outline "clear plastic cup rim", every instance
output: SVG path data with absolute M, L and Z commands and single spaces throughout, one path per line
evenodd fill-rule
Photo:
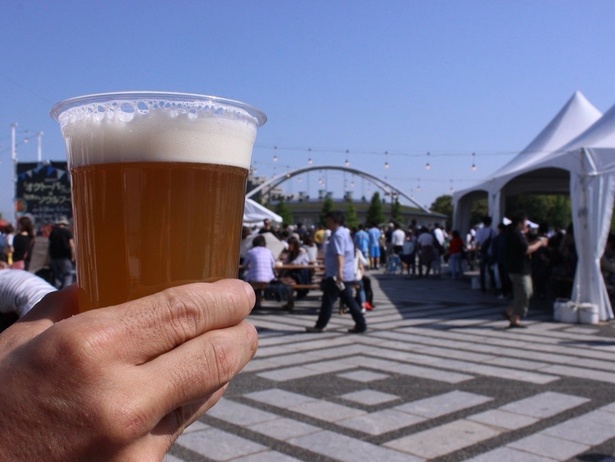
M 56 104 L 51 108 L 50 113 L 51 117 L 58 122 L 61 122 L 61 115 L 71 109 L 92 104 L 103 104 L 112 102 L 116 102 L 120 103 L 132 101 L 138 102 L 144 100 L 163 101 L 168 100 L 173 102 L 198 105 L 199 104 L 211 104 L 233 109 L 245 113 L 248 117 L 253 119 L 256 127 L 260 127 L 267 121 L 267 117 L 263 112 L 248 104 L 239 101 L 221 97 L 191 93 L 156 91 L 127 91 L 125 92 L 115 92 L 92 94 L 75 97 L 64 100 Z

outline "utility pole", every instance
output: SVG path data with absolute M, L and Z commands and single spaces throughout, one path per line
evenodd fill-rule
M 43 131 L 39 131 L 37 135 L 37 157 L 38 163 L 41 163 L 42 161 L 42 139 Z
M 16 223 L 17 219 L 16 202 L 17 173 L 17 162 L 16 139 L 16 128 L 18 124 L 15 122 L 11 124 L 11 156 L 13 167 L 13 223 Z

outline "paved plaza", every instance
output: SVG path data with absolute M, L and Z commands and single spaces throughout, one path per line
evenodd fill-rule
M 305 327 L 314 325 L 319 303 L 316 294 L 298 302 L 292 313 L 281 310 L 277 302 L 268 302 L 249 318 L 259 329 L 260 345 L 256 357 L 231 384 L 224 397 L 207 415 L 187 429 L 165 458 L 165 462 L 194 461 L 277 462 L 306 461 L 383 461 L 474 461 L 478 462 L 573 461 L 615 462 L 615 322 L 596 326 L 555 323 L 546 307 L 534 306 L 524 329 L 509 329 L 500 314 L 506 303 L 472 288 L 469 280 L 411 279 L 406 276 L 371 273 L 376 308 L 367 314 L 369 333 L 355 336 L 345 332 L 354 325 L 349 315 L 334 314 L 326 333 L 306 334 Z

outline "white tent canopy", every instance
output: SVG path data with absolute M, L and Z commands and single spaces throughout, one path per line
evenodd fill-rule
M 283 220 L 282 217 L 263 206 L 252 200 L 246 197 L 245 202 L 243 220 L 244 225 L 250 225 L 260 223 L 267 219 L 281 224 Z
M 487 193 L 490 214 L 496 223 L 501 220 L 505 196 L 523 192 L 530 193 L 568 193 L 571 197 L 574 233 L 578 259 L 573 289 L 573 302 L 590 303 L 599 306 L 599 320 L 613 319 L 613 312 L 600 270 L 599 264 L 608 236 L 615 198 L 615 105 L 603 116 L 577 91 L 556 116 L 522 152 L 478 186 L 455 193 L 453 197 L 455 229 L 463 230 L 468 229 L 471 202 Z
M 512 179 L 532 170 L 534 165 L 549 157 L 551 153 L 581 134 L 600 118 L 602 114 L 577 90 L 556 115 L 534 139 L 513 159 L 476 186 L 455 192 L 453 196 L 453 203 L 455 211 L 454 227 L 462 231 L 469 229 L 469 221 L 471 204 L 477 199 L 483 197 L 487 194 L 489 213 L 496 224 L 501 220 L 503 213 L 503 205 L 506 195 L 515 194 L 526 189 L 524 184 L 510 183 Z M 534 182 L 533 187 L 535 191 L 539 188 L 548 192 L 555 192 L 552 185 L 547 178 L 542 178 L 540 184 Z
M 534 170 L 541 171 L 548 169 L 562 169 L 569 172 L 569 189 L 571 197 L 574 233 L 578 259 L 573 289 L 572 299 L 581 303 L 590 303 L 599 306 L 599 317 L 602 321 L 613 319 L 614 315 L 600 270 L 600 259 L 604 251 L 609 232 L 615 199 L 615 104 L 598 121 L 582 134 L 555 152 L 550 156 L 534 166 Z

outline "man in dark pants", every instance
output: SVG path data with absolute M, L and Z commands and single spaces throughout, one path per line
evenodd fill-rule
M 510 226 L 506 238 L 506 261 L 508 266 L 509 276 L 512 282 L 513 296 L 512 304 L 503 312 L 503 316 L 510 322 L 509 328 L 515 328 L 526 327 L 520 323 L 520 319 L 527 315 L 529 306 L 529 301 L 533 293 L 531 273 L 531 262 L 530 255 L 539 249 L 546 246 L 549 241 L 545 238 L 540 238 L 529 245 L 526 236 L 528 227 L 526 215 L 522 212 L 518 212 L 512 217 Z
M 482 292 L 486 292 L 487 288 L 486 283 L 486 278 L 488 273 L 490 288 L 495 290 L 495 276 L 493 268 L 492 254 L 491 247 L 492 241 L 495 236 L 495 231 L 491 228 L 492 218 L 486 215 L 483 219 L 483 227 L 478 229 L 476 233 L 475 240 L 478 245 L 479 255 L 480 260 L 479 265 L 480 274 L 479 274 L 481 290 Z
M 493 260 L 497 266 L 499 274 L 501 286 L 501 292 L 498 298 L 502 299 L 512 297 L 512 284 L 509 275 L 506 260 L 506 226 L 501 222 L 498 226 L 498 234 L 494 238 L 492 243 L 493 255 Z
M 348 228 L 344 227 L 344 217 L 342 212 L 336 211 L 326 214 L 326 226 L 331 231 L 331 235 L 327 241 L 324 254 L 325 272 L 323 280 L 323 291 L 322 302 L 318 319 L 315 326 L 306 328 L 306 332 L 317 333 L 323 332 L 331 317 L 334 303 L 339 296 L 348 308 L 355 323 L 354 327 L 348 330 L 349 333 L 364 333 L 367 329 L 366 322 L 359 306 L 353 296 L 354 266 L 354 245 Z

